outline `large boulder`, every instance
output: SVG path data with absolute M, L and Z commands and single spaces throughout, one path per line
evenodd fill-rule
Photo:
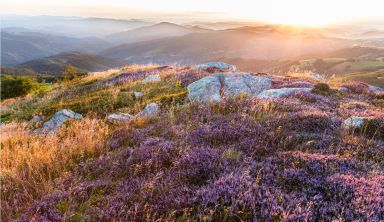
M 211 76 L 206 77 L 199 80 L 188 85 L 188 96 L 191 101 L 206 102 L 214 101 L 219 102 L 223 97 L 228 98 L 236 96 L 242 94 L 252 96 L 256 96 L 263 91 L 271 88 L 271 81 L 269 78 L 260 76 L 261 77 L 257 77 L 253 76 L 248 73 L 236 72 L 231 72 L 227 73 L 217 73 Z
M 215 101 L 220 101 L 221 99 L 220 91 L 221 89 L 221 82 L 220 77 L 221 79 L 222 74 L 214 74 L 216 75 L 209 76 L 201 79 L 192 83 L 187 87 L 188 91 L 188 98 L 192 101 L 206 102 Z
M 150 75 L 143 79 L 142 82 L 142 83 L 157 82 L 161 81 L 161 78 L 159 74 L 153 74 L 155 75 Z
M 133 119 L 134 117 L 132 115 L 124 113 L 112 113 L 114 114 L 109 114 L 107 117 L 108 121 L 112 122 L 113 123 L 120 123 L 127 122 Z
M 281 88 L 279 89 L 272 89 L 266 90 L 257 95 L 258 98 L 266 99 L 273 98 L 278 98 L 289 95 L 295 92 L 310 92 L 311 90 L 311 88 Z
M 193 66 L 192 69 L 196 69 L 203 70 L 210 72 L 219 72 L 232 71 L 236 71 L 236 69 L 237 69 L 235 65 L 228 64 L 223 62 L 209 62 L 207 63 L 201 64 Z
M 271 88 L 271 81 L 269 78 L 265 77 L 255 77 L 247 73 L 230 72 L 232 73 L 223 74 L 224 78 L 224 85 L 223 92 L 225 97 L 233 97 L 240 94 L 244 94 L 252 96 L 256 96 L 263 91 Z
M 63 123 L 69 119 L 81 119 L 83 118 L 81 114 L 79 114 L 67 109 L 63 109 L 55 113 L 53 117 L 48 121 L 43 124 L 43 126 L 42 131 L 48 133 L 57 131 L 62 125 Z
M 158 116 L 160 112 L 160 110 L 159 106 L 155 103 L 149 103 L 151 104 L 147 104 L 145 108 L 134 117 L 137 118 L 153 118 Z

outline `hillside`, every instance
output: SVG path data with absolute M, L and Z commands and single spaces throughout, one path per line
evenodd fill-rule
M 111 46 L 111 44 L 103 40 L 95 38 L 76 38 L 46 34 L 35 32 L 22 32 L 18 31 L 8 32 L 2 30 L 1 35 L 1 56 L 2 66 L 17 65 L 28 61 L 42 58 L 64 52 L 72 51 L 93 52 L 100 51 Z
M 84 72 L 93 72 L 100 71 L 112 68 L 118 67 L 124 64 L 122 61 L 105 58 L 101 56 L 90 54 L 83 53 L 79 52 L 67 52 L 52 56 L 41 59 L 29 61 L 22 64 L 18 66 L 12 67 L 6 67 L 2 69 L 4 73 L 18 75 L 23 74 L 23 72 L 18 70 L 19 69 L 23 70 L 23 68 L 31 69 L 37 75 L 41 75 L 60 76 L 67 66 L 71 65 L 75 68 Z M 12 74 L 12 69 L 14 71 Z
M 384 93 L 381 89 L 359 82 L 320 81 L 308 75 L 282 76 L 235 71 L 236 67 L 223 63 L 211 63 L 192 67 L 147 65 L 141 66 L 135 65 L 93 74 L 65 83 L 53 85 L 49 91 L 24 97 L 2 101 L 1 120 L 2 145 L 1 178 L 1 213 L 4 220 L 31 221 L 249 221 L 255 220 L 270 221 L 383 221 L 384 189 Z
M 181 36 L 192 33 L 210 32 L 209 30 L 193 26 L 184 26 L 166 22 L 162 22 L 157 24 L 149 26 L 141 27 L 135 29 L 113 34 L 106 37 L 107 40 L 111 42 L 123 44 L 121 43 L 130 43 L 139 42 L 157 39 L 164 38 L 168 37 Z

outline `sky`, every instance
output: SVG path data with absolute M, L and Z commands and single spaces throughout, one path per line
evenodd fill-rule
M 115 18 L 128 19 L 134 18 L 141 19 L 151 19 L 197 21 L 217 21 L 232 20 L 262 22 L 299 25 L 310 25 L 314 26 L 341 23 L 351 23 L 378 22 L 384 24 L 384 15 L 383 11 L 384 5 L 384 0 L 110 0 L 106 1 L 98 0 L 5 0 L 0 2 L 0 14 L 35 15 L 54 15 Z

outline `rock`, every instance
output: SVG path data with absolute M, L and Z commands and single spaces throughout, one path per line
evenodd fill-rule
M 384 89 L 380 87 L 371 85 L 369 85 L 369 89 L 374 91 L 383 92 L 384 92 Z
M 155 75 L 151 75 L 147 76 L 143 81 L 142 79 L 142 83 L 156 82 L 161 81 L 161 78 L 159 74 L 153 74 Z
M 137 100 L 139 98 L 142 97 L 142 92 L 134 92 L 134 95 Z
M 40 115 L 37 115 L 33 117 L 29 122 L 29 124 L 34 124 L 35 123 L 44 121 L 44 116 Z
M 272 98 L 279 98 L 283 96 L 286 96 L 292 93 L 297 92 L 310 92 L 311 90 L 311 88 L 281 88 L 279 89 L 272 89 L 266 90 L 260 93 L 257 97 L 265 99 Z
M 217 74 L 203 78 L 188 85 L 187 90 L 188 88 L 188 97 L 190 101 L 206 102 L 215 101 L 220 101 L 221 99 L 220 91 L 221 89 L 221 82 L 220 77 L 221 79 L 222 74 Z
M 340 87 L 339 86 L 338 91 L 343 92 L 349 91 L 348 90 L 348 88 L 344 87 Z
M 308 71 L 308 76 L 316 80 L 320 81 L 324 81 L 325 79 L 322 75 L 311 71 L 309 73 Z
M 354 128 L 361 128 L 363 126 L 364 120 L 366 118 L 355 116 L 353 116 L 347 119 L 343 122 L 343 128 L 347 129 Z
M 207 63 L 201 64 L 193 66 L 192 69 L 198 69 L 202 70 L 209 71 L 211 70 L 220 72 L 227 71 L 236 71 L 237 67 L 235 65 L 231 65 L 223 62 L 209 62 Z
M 153 118 L 158 116 L 160 112 L 160 110 L 159 106 L 155 103 L 149 103 L 151 104 L 147 104 L 145 108 L 139 113 L 134 117 L 136 118 Z
M 81 119 L 83 118 L 81 114 L 79 114 L 67 109 L 63 109 L 63 110 L 56 112 L 52 118 L 48 121 L 43 124 L 43 126 L 42 131 L 47 132 L 53 132 L 59 129 L 64 122 L 69 119 Z
M 192 83 L 188 87 L 188 96 L 190 101 L 207 102 L 214 101 L 219 102 L 224 97 L 228 98 L 233 97 L 237 95 L 243 94 L 251 96 L 257 96 L 261 92 L 265 90 L 270 89 L 271 85 L 271 80 L 266 77 L 257 77 L 253 76 L 248 73 L 236 72 L 231 72 L 227 73 L 217 73 L 211 76 L 206 77 Z
M 269 78 L 265 77 L 255 77 L 247 73 L 230 72 L 232 73 L 223 74 L 224 78 L 224 87 L 223 89 L 225 98 L 226 97 L 232 97 L 240 94 L 244 94 L 252 96 L 256 96 L 263 91 L 271 88 L 271 81 Z
M 121 123 L 129 121 L 133 119 L 134 117 L 132 115 L 124 113 L 121 113 L 117 114 L 109 114 L 107 118 L 108 120 L 109 121 L 115 123 Z

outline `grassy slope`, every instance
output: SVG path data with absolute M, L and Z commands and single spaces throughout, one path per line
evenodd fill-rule
M 340 121 L 352 115 L 370 116 L 378 119 L 383 118 L 383 99 L 368 91 L 365 85 L 353 83 L 344 84 L 350 89 L 347 93 L 329 91 L 305 94 L 274 101 L 253 100 L 245 97 L 214 104 L 188 104 L 186 86 L 209 73 L 191 71 L 187 68 L 144 67 L 127 67 L 121 70 L 86 77 L 66 85 L 57 85 L 44 95 L 34 95 L 2 102 L 2 119 L 6 121 L 18 121 L 29 120 L 33 115 L 42 114 L 48 117 L 60 109 L 67 108 L 85 115 L 87 119 L 77 122 L 68 122 L 58 134 L 50 137 L 38 137 L 28 134 L 28 125 L 9 123 L 2 127 L 2 132 L 7 131 L 2 141 L 4 158 L 1 165 L 2 175 L 2 214 L 5 219 L 18 217 L 24 213 L 24 220 L 49 218 L 53 220 L 95 221 L 106 220 L 234 220 L 239 219 L 248 220 L 255 216 L 267 220 L 282 220 L 290 218 L 299 221 L 307 216 L 309 220 L 330 218 L 367 219 L 380 216 L 379 209 L 381 199 L 371 199 L 384 191 L 379 186 L 384 184 L 383 169 L 383 133 L 373 125 L 361 132 L 350 133 L 341 129 Z M 150 102 L 161 104 L 162 112 L 160 118 L 141 120 L 119 126 L 107 124 L 104 117 L 111 112 L 127 112 L 134 115 Z M 306 83 L 315 84 L 310 79 L 274 77 L 273 88 Z M 156 73 L 162 76 L 162 82 L 144 84 L 140 82 L 145 76 Z M 362 213 L 351 217 L 335 206 Z M 143 97 L 139 99 L 134 98 L 133 91 L 143 91 Z M 353 195 L 347 186 L 353 186 Z M 317 205 L 307 205 L 315 200 Z M 297 205 L 301 206 L 302 211 L 297 211 Z M 341 83 L 330 83 L 336 87 Z

